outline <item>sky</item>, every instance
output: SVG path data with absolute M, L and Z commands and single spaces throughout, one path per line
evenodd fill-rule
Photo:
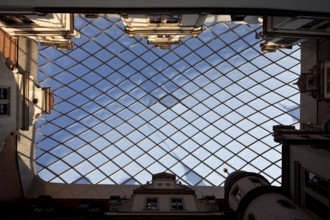
M 105 15 L 94 19 L 75 16 L 75 27 L 82 37 L 72 40 L 76 43 L 72 51 L 59 51 L 54 48 L 39 46 L 38 71 L 38 83 L 44 87 L 51 87 L 55 101 L 51 114 L 40 117 L 36 123 L 37 132 L 35 138 L 36 153 L 35 160 L 38 174 L 43 180 L 54 183 L 101 184 L 143 184 L 150 180 L 152 174 L 166 171 L 177 175 L 177 179 L 187 185 L 212 186 L 222 186 L 227 175 L 222 169 L 227 168 L 229 172 L 236 170 L 245 170 L 262 174 L 274 185 L 281 185 L 281 147 L 274 142 L 271 134 L 273 125 L 284 124 L 298 126 L 299 116 L 299 91 L 295 84 L 300 72 L 300 49 L 298 45 L 290 49 L 281 49 L 274 53 L 262 53 L 260 47 L 261 39 L 255 39 L 256 33 L 261 32 L 261 26 L 212 21 L 205 23 L 203 32 L 195 38 L 187 37 L 169 49 L 159 49 L 147 44 L 147 40 L 140 37 L 131 38 L 125 32 L 123 22 L 118 18 Z

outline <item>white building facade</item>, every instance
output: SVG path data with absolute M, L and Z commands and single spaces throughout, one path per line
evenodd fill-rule
M 23 37 L 28 38 L 41 43 L 43 45 L 54 46 L 58 49 L 66 50 L 67 49 L 72 49 L 74 44 L 71 40 L 71 38 L 80 38 L 79 33 L 74 30 L 74 14 L 56 13 L 48 13 L 50 14 L 38 15 L 0 15 L 0 28 L 7 32 L 7 33 L 13 37 Z

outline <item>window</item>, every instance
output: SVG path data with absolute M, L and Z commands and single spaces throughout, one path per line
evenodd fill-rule
M 302 181 L 301 177 L 302 175 L 301 171 L 302 169 L 300 163 L 298 161 L 294 161 L 294 199 L 295 203 L 299 205 L 300 207 L 302 204 L 301 195 L 302 189 L 301 184 L 302 186 Z
M 323 24 L 320 26 L 316 27 L 317 30 L 327 30 L 330 26 L 330 22 L 326 22 L 328 23 Z
M 171 35 L 166 35 L 168 34 L 164 35 L 166 34 L 162 35 L 157 35 L 157 38 L 160 38 L 167 39 L 171 37 Z
M 309 188 L 323 196 L 327 197 L 329 192 L 328 191 L 329 185 L 329 181 L 309 171 L 305 171 L 305 186 Z
M 171 23 L 171 24 L 175 23 L 179 23 L 179 15 L 166 15 L 166 23 L 169 23 L 167 24 Z
M 244 191 L 243 193 L 237 186 L 233 191 L 232 195 L 239 201 L 243 196 L 244 195 Z
M 304 25 L 297 29 L 300 29 L 298 30 L 305 29 L 310 29 L 317 25 L 319 25 L 319 24 L 324 22 L 325 21 L 318 19 L 316 19 Z
M 180 16 L 178 15 L 150 15 L 149 18 L 149 23 L 152 24 L 178 24 L 179 22 L 179 20 Z
M 325 80 L 324 84 L 325 82 L 326 91 L 326 95 L 330 94 L 330 67 L 327 67 L 327 68 L 324 74 L 325 74 L 324 80 Z
M 9 116 L 10 114 L 10 90 L 11 89 L 7 88 L 0 87 L 0 116 Z
M 9 88 L 0 88 L 0 99 L 9 99 Z
M 150 15 L 149 18 L 149 23 L 154 24 L 161 24 L 162 22 L 162 16 L 160 15 Z
M 7 24 L 8 25 L 26 24 L 30 24 L 34 23 L 33 21 L 24 16 L 18 16 L 6 15 L 8 16 L 3 15 L 1 17 L 0 15 L 0 20 Z
M 250 178 L 250 179 L 256 187 L 262 186 L 262 184 L 258 178 Z
M 216 203 L 216 200 L 214 195 L 209 195 L 204 197 L 207 202 L 210 203 Z
M 112 204 L 116 204 L 120 203 L 121 199 L 120 196 L 110 196 L 110 203 Z
M 171 199 L 171 208 L 175 210 L 183 210 L 183 200 L 179 198 L 174 198 L 176 199 Z
M 156 210 L 158 207 L 158 199 L 156 198 L 147 198 L 146 201 L 146 207 L 144 208 L 151 210 Z
M 307 193 L 305 193 L 305 205 L 307 209 L 308 209 L 318 216 L 322 219 L 328 219 L 329 215 L 329 211 L 328 207 L 321 202 L 314 198 L 314 197 Z

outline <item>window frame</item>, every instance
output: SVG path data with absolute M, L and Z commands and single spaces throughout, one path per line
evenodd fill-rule
M 181 22 L 182 18 L 182 15 L 176 14 L 151 14 L 147 16 L 148 25 L 151 26 L 161 26 L 159 25 L 166 26 L 179 26 Z
M 159 198 L 157 197 L 148 197 L 146 198 L 145 199 L 144 206 L 144 210 L 151 210 L 149 211 L 159 210 Z M 156 202 L 156 206 L 154 208 L 150 206 L 149 208 L 148 205 L 148 200 L 155 200 Z
M 237 186 L 236 185 L 232 192 L 232 196 L 238 201 L 240 201 L 243 197 L 245 193 Z
M 10 87 L 6 87 L 0 86 L 0 117 L 6 117 L 10 116 L 10 110 L 11 112 L 10 103 L 10 95 L 11 97 Z
M 299 161 L 294 161 L 294 201 L 300 206 L 306 209 L 307 211 L 316 216 L 321 217 L 317 210 L 317 206 L 321 209 L 325 209 L 324 206 L 328 210 L 330 206 L 330 179 L 327 179 L 308 169 L 302 166 Z M 311 187 L 308 183 L 310 173 L 328 183 L 328 186 L 323 188 L 324 191 L 327 187 L 328 195 L 324 195 L 324 194 L 317 190 L 319 188 Z M 319 205 L 315 206 L 313 203 L 318 203 Z M 330 213 L 328 213 L 328 218 L 330 217 Z M 312 204 L 310 200 L 314 200 Z M 325 212 L 322 213 L 325 214 Z
M 23 15 L 3 15 L 1 16 L 0 17 L 0 22 L 3 23 L 8 26 L 30 26 L 35 24 L 32 20 Z
M 170 208 L 171 210 L 180 211 L 185 210 L 184 199 L 181 197 L 174 197 L 170 198 Z M 176 201 L 175 202 L 175 208 L 173 205 L 174 200 L 178 200 Z M 178 201 L 180 200 L 181 202 L 181 206 L 180 203 Z M 183 208 L 178 208 L 181 207 Z
M 252 183 L 257 187 L 263 186 L 263 184 L 259 178 L 249 178 Z
M 304 180 L 304 186 L 309 189 L 321 196 L 325 197 L 329 197 L 329 196 L 330 181 L 322 177 L 314 172 L 310 171 L 311 170 L 304 169 L 304 177 L 303 182 Z M 316 179 L 315 184 L 311 183 L 311 178 L 310 180 L 311 175 L 314 175 L 315 181 Z M 324 184 L 328 185 L 326 186 L 322 185 Z M 325 195 L 326 192 L 328 195 Z

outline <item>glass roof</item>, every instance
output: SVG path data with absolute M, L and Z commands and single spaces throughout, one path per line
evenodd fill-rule
M 46 181 L 57 183 L 126 184 L 142 184 L 151 179 L 152 174 L 165 171 L 176 174 L 178 179 L 184 184 L 214 186 L 222 185 L 227 175 L 222 169 L 227 168 L 229 172 L 240 169 L 261 173 L 275 185 L 281 185 L 281 147 L 273 141 L 271 134 L 273 125 L 282 124 L 298 125 L 299 115 L 299 91 L 295 83 L 300 72 L 300 49 L 297 45 L 291 50 L 279 50 L 275 53 L 262 53 L 259 46 L 261 40 L 255 38 L 257 32 L 261 32 L 261 26 L 220 22 L 206 22 L 202 33 L 197 38 L 187 37 L 169 49 L 159 49 L 147 44 L 147 40 L 139 37 L 131 38 L 125 33 L 124 26 L 120 18 L 104 15 L 95 19 L 75 16 L 75 27 L 81 34 L 81 39 L 74 39 L 75 46 L 73 51 L 59 51 L 51 47 L 39 47 L 39 61 L 38 83 L 44 87 L 51 87 L 55 101 L 51 114 L 43 116 L 36 121 L 37 132 L 35 136 L 35 159 L 38 175 Z

